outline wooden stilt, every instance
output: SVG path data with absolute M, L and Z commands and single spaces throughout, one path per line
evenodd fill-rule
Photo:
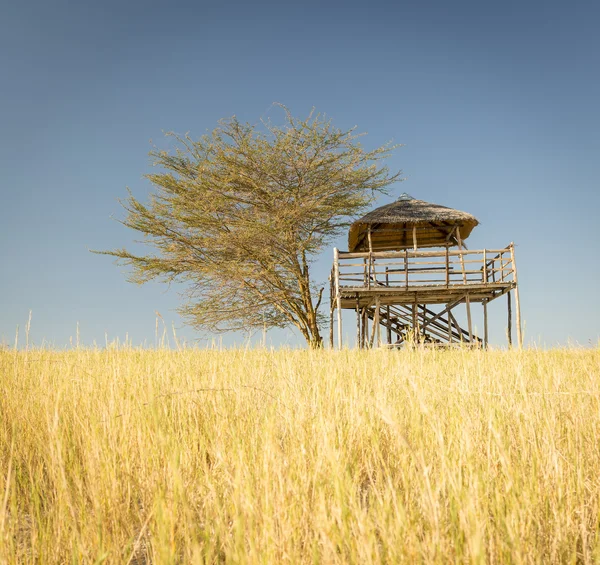
M 341 298 L 339 288 L 339 250 L 336 248 L 334 248 L 334 268 L 335 290 L 336 296 L 337 318 L 338 346 L 339 349 L 342 349 L 342 317 Z
M 370 347 L 370 338 L 371 332 L 372 322 L 369 317 L 369 311 L 370 310 L 366 309 L 365 316 L 365 322 L 366 326 L 365 329 L 365 347 L 368 348 Z
M 518 284 L 517 269 L 515 261 L 514 248 L 514 244 L 515 243 L 511 242 L 510 247 L 511 258 L 513 269 L 513 277 L 515 285 L 514 291 L 515 293 L 516 325 L 518 347 L 522 348 L 523 344 L 523 340 L 521 322 L 521 318 L 520 305 Z
M 381 325 L 380 321 L 381 311 L 380 299 L 378 296 L 376 299 L 376 306 L 378 323 L 376 327 L 376 331 L 377 347 L 381 347 Z
M 512 347 L 512 315 L 511 296 L 511 292 L 507 292 L 507 297 L 508 321 L 507 335 L 508 343 L 509 347 Z
M 332 350 L 334 346 L 334 300 L 335 300 L 333 288 L 333 276 L 330 276 L 330 313 L 329 336 L 329 345 Z
M 452 323 L 452 319 L 450 311 L 450 304 L 447 304 L 446 307 L 448 310 L 447 322 L 448 328 L 448 341 L 450 344 L 453 343 L 453 338 Z
M 468 325 L 469 343 L 472 344 L 473 342 L 472 321 L 471 314 L 470 300 L 468 292 L 465 300 L 466 304 L 467 320 Z
M 330 317 L 329 338 L 329 344 L 331 349 L 333 349 L 334 345 L 334 320 L 333 322 L 334 316 L 334 311 L 333 302 L 330 307 Z
M 415 345 L 418 340 L 419 334 L 418 311 L 418 304 L 415 298 L 412 308 L 412 315 L 413 337 L 413 341 Z
M 342 316 L 341 299 L 338 294 L 337 303 L 337 318 L 338 340 L 338 348 L 342 350 Z
M 518 347 L 522 349 L 523 343 L 523 339 L 521 323 L 520 305 L 519 294 L 519 290 L 517 285 L 514 290 L 515 294 L 515 299 L 516 321 L 517 339 Z
M 488 320 L 487 305 L 487 301 L 486 299 L 483 303 L 484 328 L 484 349 L 488 349 Z
M 378 346 L 380 341 L 379 328 L 380 321 L 379 316 L 379 299 L 377 299 L 375 310 L 373 318 L 370 341 L 369 346 L 371 349 L 374 345 L 375 338 L 377 335 L 378 342 Z
M 361 348 L 366 348 L 368 343 L 367 341 L 368 335 L 368 315 L 367 308 L 366 306 L 362 308 L 362 320 L 361 343 Z
M 359 298 L 357 295 L 356 300 L 356 305 L 357 327 L 357 331 L 356 346 L 359 350 L 361 347 L 361 314 L 360 309 Z
M 391 314 L 391 310 L 389 304 L 386 307 L 386 316 L 387 320 L 386 327 L 386 341 L 388 345 L 392 343 L 392 335 Z M 385 274 L 386 287 L 389 287 L 389 278 L 388 267 L 386 267 L 386 276 Z

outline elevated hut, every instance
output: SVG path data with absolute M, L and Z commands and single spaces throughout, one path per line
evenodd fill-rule
M 522 344 L 518 287 L 513 244 L 501 249 L 468 250 L 465 241 L 479 222 L 474 216 L 465 212 L 415 199 L 404 192 L 397 201 L 375 209 L 353 223 L 349 231 L 347 253 L 334 249 L 334 262 L 331 278 L 331 322 L 330 343 L 333 348 L 334 313 L 337 309 L 338 348 L 342 346 L 342 310 L 355 310 L 357 319 L 357 343 L 359 347 L 370 347 L 382 345 L 382 329 L 388 346 L 398 346 L 405 342 L 433 344 L 443 346 L 459 343 L 488 347 L 488 325 L 487 306 L 489 302 L 506 294 L 508 298 L 508 341 L 512 345 L 512 314 L 511 293 L 514 293 L 518 345 Z M 472 303 L 482 303 L 485 330 L 482 338 L 474 334 L 471 311 Z M 452 310 L 464 304 L 466 309 L 466 329 L 460 326 Z

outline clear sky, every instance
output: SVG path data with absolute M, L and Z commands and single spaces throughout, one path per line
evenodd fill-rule
M 600 332 L 598 239 L 600 127 L 600 2 L 506 1 L 275 2 L 29 1 L 0 3 L 0 342 L 12 343 L 17 325 L 22 330 L 32 310 L 31 341 L 65 347 L 79 324 L 83 344 L 128 337 L 136 344 L 154 344 L 156 310 L 170 327 L 183 325 L 174 310 L 179 300 L 176 290 L 154 284 L 138 287 L 126 282 L 121 268 L 87 250 L 127 246 L 136 237 L 110 217 L 124 217 L 117 201 L 129 187 L 140 198 L 147 194 L 150 140 L 163 145 L 162 131 L 173 130 L 198 136 L 215 126 L 218 119 L 233 115 L 253 123 L 273 113 L 272 102 L 285 103 L 295 115 L 306 115 L 313 106 L 329 115 L 336 125 L 369 132 L 365 144 L 373 147 L 392 139 L 404 145 L 388 163 L 392 169 L 403 169 L 406 180 L 394 189 L 395 196 L 405 191 L 421 199 L 468 211 L 482 221 L 469 240 L 471 248 L 501 247 L 515 240 L 527 339 L 543 344 L 597 342 Z M 505 302 L 491 306 L 492 341 L 503 343 Z M 270 332 L 272 343 L 302 344 L 293 331 Z M 328 249 L 316 265 L 317 279 L 328 276 L 332 254 Z M 199 333 L 182 327 L 178 335 L 192 341 Z M 348 315 L 347 333 L 354 340 L 354 320 Z M 241 342 L 241 336 L 225 336 L 224 344 Z

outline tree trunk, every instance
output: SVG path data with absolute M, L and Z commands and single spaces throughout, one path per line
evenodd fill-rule
M 319 330 L 319 326 L 315 323 L 311 324 L 310 331 L 310 339 L 307 340 L 309 345 L 311 349 L 319 349 L 323 348 L 323 340 Z
M 320 290 L 316 306 L 314 305 L 311 290 L 309 269 L 305 254 L 302 252 L 302 267 L 298 261 L 299 273 L 298 284 L 301 293 L 305 316 L 306 331 L 303 331 L 303 334 L 306 339 L 308 344 L 311 349 L 319 349 L 323 347 L 323 341 L 317 321 L 317 311 L 320 305 L 323 289 Z

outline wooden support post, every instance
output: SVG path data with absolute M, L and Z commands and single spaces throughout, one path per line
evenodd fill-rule
M 376 314 L 375 316 L 377 320 L 377 324 L 375 329 L 376 333 L 377 345 L 378 348 L 381 347 L 381 333 L 380 312 L 381 308 L 379 295 L 376 298 Z
M 472 321 L 471 315 L 470 300 L 469 294 L 467 292 L 466 297 L 466 303 L 467 321 L 468 325 L 469 343 L 472 344 L 473 342 Z
M 407 290 L 409 286 L 408 256 L 408 253 L 406 248 L 405 250 L 404 257 L 404 261 L 405 281 L 405 286 Z
M 371 349 L 374 345 L 374 341 L 378 330 L 380 321 L 379 316 L 379 299 L 377 299 L 376 305 L 374 313 L 372 325 L 371 334 L 369 342 L 369 346 Z
M 386 339 L 388 345 L 392 343 L 392 336 L 391 315 L 391 311 L 389 303 L 386 307 L 386 315 L 387 319 L 386 330 Z M 389 280 L 388 267 L 386 267 L 386 287 L 389 287 Z
M 507 295 L 508 320 L 507 338 L 509 347 L 512 347 L 512 315 L 511 296 L 511 292 L 508 292 Z
M 417 238 L 416 229 L 416 225 L 414 225 L 413 228 L 413 243 L 414 251 L 417 251 Z
M 341 300 L 339 284 L 339 250 L 336 248 L 334 248 L 334 270 L 335 290 L 336 296 L 337 318 L 338 344 L 338 348 L 342 350 L 342 317 Z
M 515 286 L 514 293 L 515 291 L 515 302 L 516 318 L 516 322 L 517 338 L 518 348 L 522 348 L 523 344 L 523 339 L 521 323 L 520 304 L 519 295 L 519 291 L 518 286 Z
M 415 302 L 413 303 L 412 310 L 412 315 L 413 337 L 413 341 L 415 345 L 416 345 L 419 334 L 418 311 L 418 304 L 415 297 Z
M 450 275 L 449 254 L 449 249 L 448 245 L 446 245 L 445 252 L 445 277 L 446 287 L 448 287 L 450 282 Z
M 335 298 L 333 288 L 333 271 L 329 278 L 330 286 L 330 313 L 329 336 L 329 345 L 332 350 L 334 346 L 334 301 Z
M 333 349 L 334 345 L 334 328 L 333 330 L 334 322 L 333 323 L 334 315 L 334 309 L 333 302 L 330 307 L 330 318 L 329 339 L 329 344 L 331 349 Z
M 356 346 L 359 350 L 361 347 L 361 314 L 360 309 L 359 298 L 357 294 L 356 300 L 356 304 L 357 326 L 357 335 Z
M 450 309 L 451 310 L 448 303 L 446 307 L 448 311 L 447 314 L 448 336 L 448 340 L 450 344 L 453 342 L 452 320 Z
M 488 325 L 487 300 L 484 300 L 482 304 L 483 305 L 484 325 L 484 349 L 488 349 Z
M 512 262 L 513 274 L 515 298 L 516 321 L 517 339 L 518 347 L 522 348 L 523 344 L 523 340 L 521 322 L 521 318 L 520 305 L 518 283 L 517 270 L 515 261 L 514 248 L 514 244 L 515 243 L 511 242 L 510 247 L 511 258 Z
M 365 334 L 367 323 L 368 318 L 367 317 L 366 311 L 366 307 L 362 307 L 361 310 L 361 336 L 360 345 L 361 349 L 366 347 L 366 339 Z

